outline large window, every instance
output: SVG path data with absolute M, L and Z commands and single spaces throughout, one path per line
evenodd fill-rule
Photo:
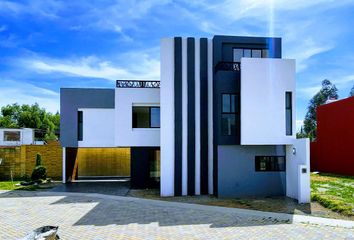
M 2 140 L 7 141 L 20 141 L 20 131 L 4 131 L 4 139 Z
M 242 57 L 253 58 L 268 58 L 269 56 L 269 50 L 267 49 L 250 49 L 234 48 L 233 51 L 233 62 L 240 62 Z
M 238 96 L 235 94 L 222 94 L 222 104 L 221 125 L 221 129 L 222 135 L 227 136 L 231 136 L 236 135 L 236 115 L 238 112 Z
M 78 137 L 78 141 L 82 141 L 83 139 L 83 113 L 82 111 L 78 111 L 78 134 L 77 132 Z
M 292 135 L 292 92 L 286 92 L 285 96 L 285 100 L 286 110 L 285 108 L 286 114 L 286 135 Z
M 285 156 L 256 156 L 255 159 L 255 171 L 265 171 L 263 172 L 272 171 L 285 171 L 286 166 L 285 165 Z
M 133 106 L 133 128 L 160 128 L 160 107 L 153 107 Z

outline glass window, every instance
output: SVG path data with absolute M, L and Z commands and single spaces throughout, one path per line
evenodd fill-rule
M 262 56 L 262 51 L 259 49 L 253 49 L 252 52 L 252 58 L 261 58 Z
M 221 125 L 221 129 L 222 135 L 228 136 L 235 135 L 236 133 L 236 112 L 238 112 L 238 98 L 236 94 L 222 94 L 222 104 Z
M 222 135 L 227 136 L 232 136 L 236 134 L 236 115 L 234 114 L 222 114 L 221 125 L 221 127 Z
M 230 94 L 223 94 L 222 97 L 222 112 L 226 113 L 224 112 L 229 113 L 230 111 Z
M 285 104 L 286 110 L 285 108 L 286 114 L 285 113 L 286 120 L 286 135 L 292 135 L 292 92 L 286 92 L 285 99 Z
M 262 58 L 268 58 L 269 56 L 269 50 L 267 49 L 262 49 Z
M 4 131 L 4 141 L 20 141 L 20 131 Z
M 240 62 L 242 57 L 243 57 L 243 49 L 233 49 L 233 61 L 236 62 Z
M 251 50 L 249 49 L 244 49 L 244 51 L 243 56 L 249 58 L 251 58 Z
M 160 108 L 158 107 L 151 107 L 150 110 L 150 124 L 151 122 L 150 127 L 153 128 L 160 128 Z
M 238 112 L 238 99 L 236 94 L 222 94 L 222 113 L 234 113 Z
M 232 94 L 231 97 L 231 111 L 232 113 L 236 113 L 236 109 L 238 105 L 237 102 L 238 104 L 237 98 L 235 94 Z
M 159 128 L 160 126 L 160 108 L 158 107 L 147 107 L 133 106 L 132 114 L 133 114 L 132 118 L 133 122 L 133 128 Z
M 285 162 L 285 156 L 256 156 L 255 159 L 255 170 L 258 171 L 285 171 L 286 167 Z
M 83 113 L 82 111 L 78 111 L 78 141 L 82 141 L 83 139 Z

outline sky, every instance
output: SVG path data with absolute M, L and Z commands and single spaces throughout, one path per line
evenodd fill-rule
M 282 37 L 283 58 L 296 59 L 297 69 L 296 73 L 297 85 L 297 127 L 302 123 L 310 99 L 320 88 L 322 80 L 328 79 L 338 87 L 340 99 L 347 97 L 354 82 L 354 1 L 342 0 L 338 1 L 324 0 L 296 0 L 292 1 L 274 0 L 207 1 L 203 0 L 146 0 L 142 1 L 130 0 L 103 0 L 99 1 L 77 0 L 73 1 L 41 0 L 14 1 L 0 0 L 0 106 L 13 103 L 30 104 L 36 103 L 54 113 L 59 110 L 59 92 L 61 87 L 91 87 L 114 88 L 116 79 L 135 79 L 158 80 L 160 68 L 160 39 L 164 37 L 212 37 L 216 35 L 256 36 Z

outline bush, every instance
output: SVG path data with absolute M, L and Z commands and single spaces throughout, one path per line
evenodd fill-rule
M 38 154 L 36 156 L 36 165 L 34 169 L 33 170 L 31 177 L 32 181 L 46 180 L 47 172 L 45 167 L 41 165 L 41 156 L 42 155 Z
M 31 177 L 31 178 L 33 181 L 44 180 L 46 179 L 46 168 L 43 166 L 36 166 L 33 171 Z
M 35 166 L 40 166 L 41 164 L 41 160 L 42 162 L 41 157 L 41 156 L 38 152 L 36 155 L 36 161 Z

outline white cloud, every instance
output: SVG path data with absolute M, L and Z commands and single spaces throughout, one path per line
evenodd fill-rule
M 55 92 L 51 90 L 35 86 L 31 84 L 10 80 L 0 79 L 1 83 L 0 84 L 0 106 L 4 106 L 8 104 L 18 103 L 19 104 L 31 104 L 38 103 L 40 107 L 44 108 L 48 111 L 54 113 L 59 111 L 59 101 L 60 103 L 59 97 L 59 93 Z
M 115 64 L 111 61 L 104 60 L 93 56 L 70 59 L 59 59 L 39 57 L 19 61 L 20 64 L 39 73 L 58 73 L 75 76 L 106 79 L 110 80 L 123 79 L 140 79 L 144 80 L 153 79 L 159 79 L 160 69 L 160 61 L 151 57 L 149 53 L 145 52 L 133 52 L 135 51 L 123 54 L 116 61 L 122 64 Z
M 22 3 L 10 1 L 2 0 L 0 3 L 0 10 L 3 14 L 14 15 L 12 16 L 30 15 L 33 17 L 41 17 L 45 18 L 52 19 L 58 18 L 58 12 L 63 9 L 65 5 L 62 2 L 54 0 L 47 0 L 44 2 L 40 0 L 33 0 L 26 2 L 22 2 Z
M 299 88 L 297 91 L 297 92 L 300 98 L 301 97 L 305 99 L 309 99 L 313 97 L 321 88 L 321 84 L 316 85 L 318 86 L 312 86 Z

